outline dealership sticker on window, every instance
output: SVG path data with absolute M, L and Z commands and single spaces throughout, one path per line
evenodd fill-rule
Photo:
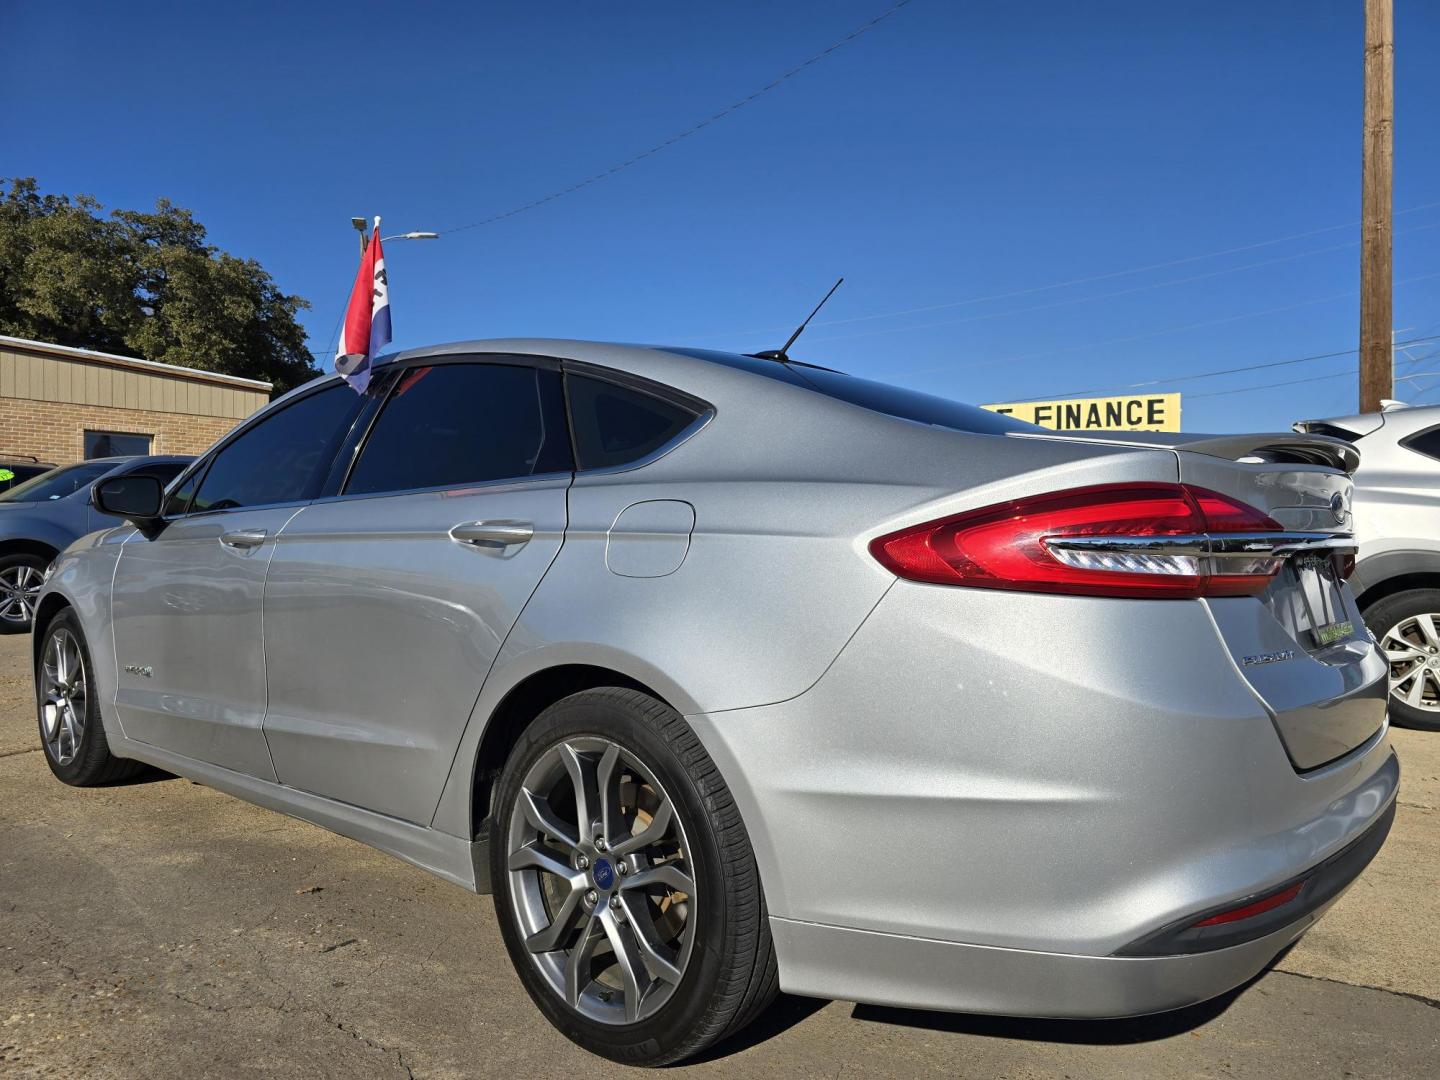
M 13 480 L 15 477 L 15 473 L 11 470 L 3 468 L 0 468 L 0 482 Z

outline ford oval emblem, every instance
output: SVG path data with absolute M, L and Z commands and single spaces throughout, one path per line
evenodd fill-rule
M 1346 508 L 1344 494 L 1337 492 L 1330 497 L 1330 507 L 1334 521 L 1338 524 L 1343 524 L 1348 516 L 1348 512 Z
M 610 861 L 604 858 L 596 860 L 593 866 L 592 876 L 595 883 L 601 890 L 608 890 L 613 886 L 615 879 L 615 871 Z

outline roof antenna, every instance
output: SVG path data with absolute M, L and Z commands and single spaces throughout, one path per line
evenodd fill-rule
M 750 355 L 756 358 L 784 362 L 790 362 L 788 350 L 803 332 L 814 317 L 844 281 L 841 276 L 806 319 L 800 324 L 781 348 L 777 350 L 767 350 L 755 353 Z

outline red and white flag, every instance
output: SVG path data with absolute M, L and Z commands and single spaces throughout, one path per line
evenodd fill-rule
M 374 358 L 391 340 L 388 287 L 380 234 L 380 219 L 377 215 L 372 237 L 363 254 L 344 318 L 333 366 L 357 393 L 364 394 L 369 386 Z

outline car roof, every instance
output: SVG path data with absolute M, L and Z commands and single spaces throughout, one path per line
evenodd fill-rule
M 503 354 L 571 360 L 619 370 L 664 381 L 685 371 L 693 373 L 701 371 L 737 373 L 748 379 L 754 376 L 744 369 L 756 363 L 774 363 L 778 369 L 785 366 L 782 362 L 758 359 L 737 353 L 695 347 L 555 338 L 497 338 L 464 340 L 433 344 L 385 354 L 376 358 L 373 367 L 378 371 L 391 364 L 430 357 L 459 356 L 470 354 Z M 327 382 L 338 382 L 340 377 L 332 372 L 326 372 L 277 398 L 272 404 Z

